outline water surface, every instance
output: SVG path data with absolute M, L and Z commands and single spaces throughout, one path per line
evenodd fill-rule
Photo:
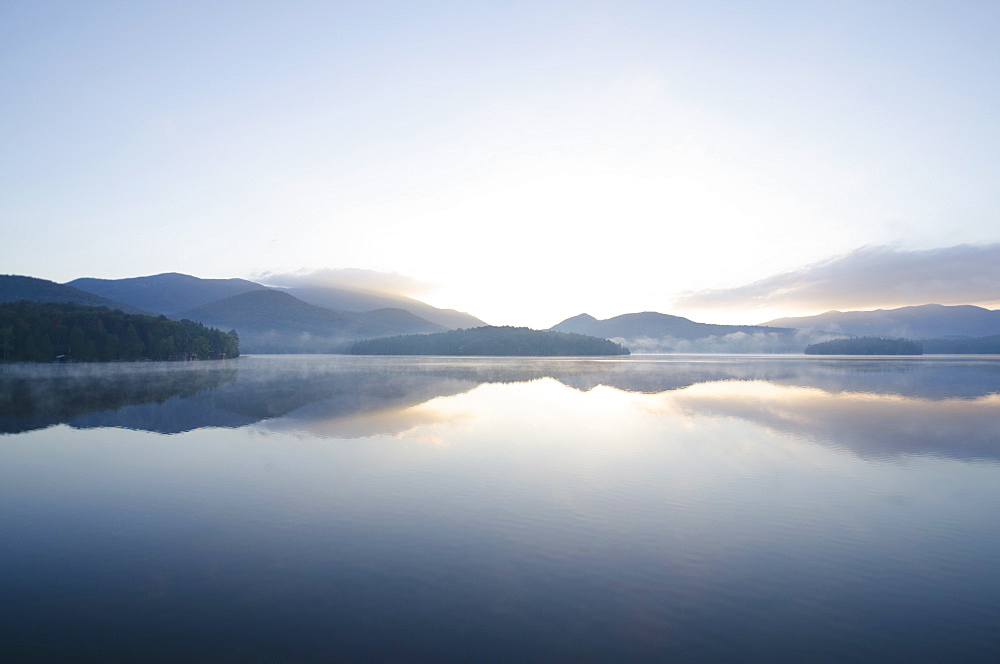
M 339 659 L 391 661 L 995 661 L 1000 653 L 1000 359 L 653 356 L 591 360 L 258 356 L 217 363 L 0 367 L 0 657 L 18 661 L 324 661 Z

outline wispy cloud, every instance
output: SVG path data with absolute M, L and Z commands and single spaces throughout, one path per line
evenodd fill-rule
M 323 286 L 413 296 L 425 295 L 436 290 L 438 286 L 395 272 L 385 272 L 356 268 L 328 268 L 316 270 L 301 270 L 289 273 L 267 272 L 255 275 L 253 279 L 270 286 L 290 288 Z
M 845 255 L 776 275 L 740 287 L 684 293 L 674 300 L 675 307 L 696 309 L 730 309 L 773 308 L 823 309 L 891 307 L 931 303 L 946 304 L 988 304 L 1000 301 L 1000 243 L 979 245 L 961 245 L 931 250 L 905 251 L 885 246 L 863 247 Z

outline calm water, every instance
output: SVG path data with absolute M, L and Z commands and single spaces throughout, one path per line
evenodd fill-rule
M 1000 654 L 1000 358 L 847 359 L 810 357 L 639 356 L 606 360 L 523 360 L 256 356 L 218 363 L 0 367 L 0 661 L 373 661 L 994 662 Z

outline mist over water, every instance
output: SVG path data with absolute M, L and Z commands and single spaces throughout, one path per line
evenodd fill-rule
M 737 332 L 721 335 L 711 335 L 694 339 L 686 339 L 669 336 L 661 337 L 641 337 L 629 339 L 617 338 L 612 340 L 627 346 L 633 353 L 642 354 L 686 353 L 783 354 L 799 354 L 809 345 L 844 336 L 821 331 L 801 330 L 789 330 L 781 332 Z
M 340 659 L 650 661 L 991 661 L 1000 646 L 994 624 L 1000 612 L 1000 529 L 992 509 L 1000 498 L 1000 361 L 995 358 L 835 358 L 701 355 L 584 359 L 249 356 L 218 363 L 0 367 L 0 566 L 0 654 L 15 661 L 210 660 L 326 661 Z

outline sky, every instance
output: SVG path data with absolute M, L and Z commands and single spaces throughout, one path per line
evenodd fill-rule
M 705 322 L 758 323 L 782 316 L 927 303 L 1000 305 L 1000 39 L 1000 2 L 888 0 L 523 2 L 280 2 L 4 0 L 0 6 L 0 271 L 66 282 L 78 277 L 120 278 L 176 271 L 206 278 L 242 277 L 270 283 L 348 279 L 474 314 L 489 323 L 546 327 L 584 311 L 600 318 L 636 311 L 661 311 Z

